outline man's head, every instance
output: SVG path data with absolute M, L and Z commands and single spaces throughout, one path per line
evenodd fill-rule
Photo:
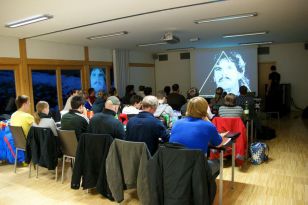
M 152 114 L 155 113 L 156 110 L 158 106 L 158 99 L 154 96 L 149 95 L 149 96 L 144 97 L 142 103 L 142 109 L 145 111 L 152 113 Z
M 17 97 L 15 101 L 16 106 L 18 110 L 21 110 L 25 112 L 29 112 L 30 110 L 30 102 L 29 97 L 25 95 L 20 95 L 22 96 L 17 96 Z
M 204 98 L 200 97 L 193 97 L 195 98 L 190 99 L 187 106 L 186 116 L 194 117 L 195 118 L 199 118 L 203 119 L 203 118 L 207 117 L 207 113 L 208 105 L 207 101 Z
M 173 84 L 172 87 L 172 91 L 175 92 L 179 92 L 179 85 L 177 84 Z
M 229 107 L 234 107 L 236 104 L 236 96 L 234 94 L 231 93 L 227 94 L 224 98 L 224 104 Z
M 146 86 L 140 85 L 139 87 L 139 91 L 144 91 L 145 87 Z
M 80 112 L 81 113 L 83 112 L 84 104 L 84 100 L 82 96 L 78 95 L 77 95 L 73 97 L 71 101 L 71 106 L 73 110 L 76 110 Z
M 152 88 L 150 87 L 145 87 L 144 92 L 144 93 L 146 96 L 151 95 L 152 95 Z
M 95 96 L 95 92 L 94 88 L 89 88 L 88 91 L 88 96 Z
M 109 97 L 108 97 L 105 103 L 105 109 L 108 109 L 114 111 L 116 113 L 117 113 L 120 106 L 120 100 L 115 96 L 111 96 Z
M 247 93 L 247 87 L 245 86 L 241 86 L 239 90 L 241 96 L 242 95 L 246 95 Z
M 188 100 L 195 97 L 199 96 L 199 90 L 195 87 L 190 88 L 187 92 L 187 100 Z
M 270 71 L 276 71 L 276 66 L 274 65 L 272 65 L 270 69 L 272 70 Z
M 170 94 L 171 90 L 170 86 L 165 86 L 164 89 L 164 91 L 167 97 L 169 94 Z
M 138 109 L 140 109 L 142 104 L 141 103 L 143 98 L 141 96 L 137 95 L 133 95 L 130 99 L 130 104 Z

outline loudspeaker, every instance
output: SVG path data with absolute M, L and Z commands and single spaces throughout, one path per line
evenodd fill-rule
M 268 55 L 270 52 L 270 47 L 258 47 L 258 52 L 257 50 L 258 54 L 259 55 Z
M 188 52 L 184 52 L 186 53 L 180 53 L 180 59 L 183 60 L 190 59 L 190 53 Z
M 162 54 L 158 55 L 158 60 L 161 61 L 168 61 L 168 54 Z

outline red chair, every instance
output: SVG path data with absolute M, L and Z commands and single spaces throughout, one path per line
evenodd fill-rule
M 126 125 L 128 122 L 128 118 L 127 114 L 125 114 L 121 113 L 118 117 L 119 121 L 124 125 Z
M 240 135 L 237 139 L 235 145 L 235 161 L 237 166 L 241 166 L 244 162 L 247 150 L 247 143 L 246 128 L 241 118 L 237 117 L 232 118 L 222 117 L 215 117 L 212 122 L 216 127 L 219 133 L 220 132 L 224 132 L 228 131 L 233 132 L 238 132 L 241 134 Z M 219 158 L 219 152 L 215 152 L 215 150 L 211 150 L 210 155 L 210 159 Z M 232 149 L 228 148 L 225 153 L 224 156 L 232 155 Z

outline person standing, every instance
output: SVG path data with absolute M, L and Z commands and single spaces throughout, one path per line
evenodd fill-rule
M 279 73 L 276 71 L 276 67 L 277 66 L 273 65 L 271 67 L 271 72 L 269 75 L 268 80 L 269 78 L 269 83 L 267 88 L 266 97 L 266 110 L 270 112 L 276 111 L 276 112 L 281 110 L 282 97 L 282 93 L 280 87 L 280 81 L 281 77 Z

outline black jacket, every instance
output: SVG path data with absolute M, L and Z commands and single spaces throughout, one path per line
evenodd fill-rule
M 70 111 L 62 116 L 61 121 L 61 130 L 74 130 L 76 134 L 77 140 L 79 140 L 80 135 L 87 132 L 88 124 L 87 120 L 83 117 L 79 115 L 78 116 L 78 111 L 74 110 L 70 110 Z
M 72 177 L 71 186 L 72 189 L 79 189 L 80 185 L 81 177 L 82 179 L 82 185 L 81 185 L 84 189 L 88 189 L 96 187 L 96 190 L 104 196 L 112 200 L 112 196 L 107 183 L 106 174 L 106 160 L 109 150 L 109 148 L 113 140 L 113 139 L 110 135 L 98 134 L 92 134 L 86 133 L 81 135 L 78 145 L 73 173 Z
M 213 203 L 216 191 L 216 185 L 211 173 L 211 170 L 203 153 L 199 150 L 190 150 L 183 148 L 181 145 L 168 143 L 163 146 L 160 146 L 157 153 L 149 160 L 147 168 L 149 184 L 150 200 L 148 205 L 208 205 Z
M 113 111 L 108 109 L 104 109 L 103 113 L 98 113 L 93 116 L 90 121 L 88 129 L 88 133 L 103 134 L 108 134 L 112 136 L 113 138 L 124 139 L 125 137 L 125 132 L 122 124 L 119 120 L 115 118 L 116 113 Z
M 181 107 L 187 102 L 184 96 L 178 93 L 174 93 L 174 92 L 170 94 L 169 94 L 167 98 L 167 103 L 175 110 L 180 111 Z
M 49 169 L 50 170 L 54 170 L 56 167 L 58 163 L 58 157 L 61 157 L 61 153 L 59 143 L 57 137 L 54 136 L 52 130 L 49 128 L 34 127 L 32 126 L 28 134 L 26 144 L 26 162 L 28 163 L 33 162 L 33 164 L 38 164 L 38 165 Z
M 92 106 L 92 110 L 94 113 L 94 114 L 102 112 L 105 105 L 105 101 L 102 97 L 98 97 L 95 101 Z

